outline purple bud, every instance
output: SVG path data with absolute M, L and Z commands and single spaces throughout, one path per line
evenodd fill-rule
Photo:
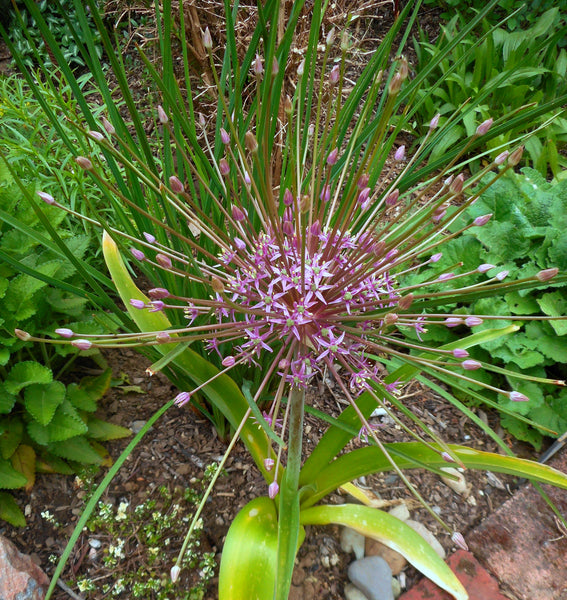
M 204 48 L 208 50 L 212 49 L 213 45 L 212 39 L 210 31 L 208 27 L 207 26 L 203 35 L 203 44 Z
M 141 251 L 135 248 L 130 248 L 130 251 L 134 258 L 141 261 L 145 260 L 145 254 Z
M 147 242 L 148 242 L 151 244 L 155 243 L 156 242 L 156 238 L 152 234 L 145 232 L 143 232 L 143 235 Z
M 287 207 L 291 206 L 293 203 L 293 196 L 291 192 L 287 187 L 284 192 L 283 199 L 283 204 Z
M 49 205 L 51 205 L 55 204 L 55 199 L 49 194 L 48 193 L 39 191 L 37 194 L 43 201 Z
M 509 270 L 505 270 L 500 272 L 497 274 L 496 274 L 495 278 L 500 281 L 504 280 L 509 274 Z
M 335 85 L 338 83 L 340 76 L 340 69 L 339 65 L 335 65 L 331 70 L 329 78 L 331 85 Z
M 504 163 L 508 157 L 510 152 L 506 150 L 501 153 L 495 158 L 494 162 L 496 165 L 500 165 Z
M 234 243 L 236 247 L 239 251 L 243 251 L 246 247 L 246 246 L 245 242 L 241 239 L 237 237 L 234 238 Z
M 327 158 L 327 164 L 330 165 L 335 165 L 338 159 L 338 148 L 334 148 L 329 154 Z
M 289 237 L 293 236 L 294 232 L 293 223 L 290 221 L 284 220 L 282 224 L 282 230 L 285 235 Z
M 435 263 L 439 261 L 442 258 L 443 254 L 441 253 L 437 253 L 433 255 L 432 255 L 429 260 L 430 263 Z
M 265 460 L 264 458 L 264 466 L 266 470 L 267 471 L 271 471 L 275 463 L 274 459 L 270 458 L 266 458 Z
M 71 329 L 67 328 L 59 328 L 55 330 L 55 333 L 60 336 L 66 338 L 70 338 L 74 336 L 75 335 L 73 331 Z
M 558 268 L 548 268 L 550 269 L 545 269 L 538 272 L 535 277 L 539 280 L 539 281 L 544 282 L 548 281 L 553 278 L 558 274 L 559 270 Z
M 16 336 L 19 339 L 25 342 L 29 340 L 32 336 L 27 332 L 20 329 L 15 329 L 14 332 Z
M 398 161 L 400 161 L 404 160 L 405 156 L 405 152 L 406 148 L 405 145 L 401 145 L 396 151 L 394 155 L 394 159 Z
M 225 367 L 230 367 L 234 366 L 235 362 L 236 362 L 234 357 L 232 356 L 226 356 L 222 361 L 222 365 Z
M 286 370 L 290 365 L 290 361 L 287 359 L 281 359 L 278 364 L 278 368 L 282 370 Z
M 258 76 L 262 75 L 264 71 L 262 62 L 261 58 L 257 53 L 255 59 L 253 62 L 252 66 L 254 74 Z
M 160 266 L 164 268 L 169 269 L 172 267 L 172 262 L 170 258 L 166 255 L 160 253 L 156 255 L 156 261 Z
M 450 189 L 452 193 L 456 194 L 460 194 L 463 188 L 464 180 L 464 175 L 461 173 L 453 180 L 450 186 Z
M 248 171 L 245 171 L 244 174 L 244 180 L 246 185 L 249 186 L 250 186 L 251 182 L 251 179 L 249 174 Z
M 116 131 L 114 127 L 106 117 L 102 117 L 102 123 L 104 128 L 108 134 L 113 135 L 117 132 Z
M 455 463 L 455 461 L 451 455 L 447 452 L 442 452 L 441 455 L 442 459 L 447 462 L 454 463 Z
M 446 187 L 450 186 L 455 176 L 451 175 L 445 179 L 444 182 L 444 186 Z
M 334 41 L 336 32 L 335 27 L 332 27 L 328 34 L 327 33 L 326 42 L 327 47 L 333 46 L 332 45 Z
M 522 157 L 524 150 L 524 146 L 520 146 L 509 155 L 508 160 L 508 164 L 511 166 L 516 166 L 520 161 Z
M 513 391 L 508 394 L 511 401 L 516 402 L 525 402 L 530 401 L 528 397 L 521 393 L 516 391 Z
M 436 129 L 439 123 L 440 115 L 438 112 L 431 120 L 429 126 L 430 130 L 432 130 Z
M 152 307 L 149 311 L 150 313 L 158 312 L 162 311 L 165 307 L 165 305 L 163 301 L 159 300 L 152 300 L 150 303 Z
M 368 200 L 371 190 L 369 187 L 365 187 L 360 193 L 357 200 L 359 204 L 363 204 Z
M 367 174 L 362 174 L 357 183 L 357 187 L 361 190 L 368 186 L 369 179 L 369 175 Z
M 221 158 L 219 162 L 219 170 L 222 176 L 227 176 L 230 172 L 230 167 L 228 162 L 225 158 Z
M 228 145 L 230 142 L 230 137 L 227 131 L 223 128 L 221 128 L 220 131 L 221 140 L 224 145 Z
M 75 158 L 76 163 L 83 169 L 86 170 L 91 170 L 93 169 L 93 165 L 91 161 L 87 158 L 82 156 L 79 156 Z
M 445 273 L 441 274 L 438 278 L 439 281 L 444 281 L 450 279 L 454 277 L 454 273 L 450 272 L 449 273 Z
M 331 192 L 330 186 L 327 184 L 325 184 L 322 189 L 320 196 L 321 200 L 326 203 L 330 200 Z
M 93 139 L 94 139 L 99 142 L 104 140 L 104 138 L 103 134 L 97 131 L 89 131 L 88 130 L 87 135 Z
M 463 550 L 468 551 L 469 549 L 464 538 L 462 534 L 458 532 L 454 532 L 451 537 L 451 539 L 456 546 Z
M 493 215 L 494 214 L 490 213 L 478 217 L 474 219 L 473 224 L 475 226 L 482 226 L 486 224 L 490 220 Z
M 477 267 L 477 271 L 480 273 L 485 273 L 495 267 L 496 266 L 488 263 L 484 263 L 486 264 L 482 264 Z
M 145 302 L 141 300 L 132 298 L 130 301 L 129 300 L 131 306 L 138 309 L 144 309 L 146 306 Z
M 319 220 L 316 220 L 311 226 L 310 231 L 311 235 L 315 237 L 319 237 L 321 233 L 321 226 Z
M 246 216 L 242 209 L 235 205 L 233 205 L 231 211 L 232 217 L 236 222 L 240 222 L 244 221 Z
M 168 123 L 169 119 L 162 106 L 158 104 L 157 108 L 158 118 L 161 124 L 165 124 Z
M 470 316 L 465 319 L 465 324 L 469 327 L 477 326 L 482 324 L 483 323 L 483 319 L 479 317 L 474 316 Z
M 472 360 L 464 360 L 461 364 L 462 367 L 467 370 L 476 370 L 482 367 L 482 364 L 478 361 L 474 360 L 470 359 Z
M 160 332 L 156 334 L 156 340 L 159 344 L 171 342 L 171 337 L 169 333 L 165 332 Z
M 444 324 L 448 327 L 455 327 L 460 325 L 463 324 L 463 319 L 458 317 L 449 317 L 445 319 Z
M 268 487 L 268 492 L 269 498 L 273 500 L 277 495 L 279 491 L 279 486 L 277 482 L 273 481 Z
M 88 340 L 84 339 L 83 339 L 72 340 L 71 345 L 72 345 L 80 350 L 87 350 L 91 348 L 93 343 Z
M 174 401 L 176 405 L 180 407 L 185 405 L 190 400 L 191 396 L 192 395 L 188 392 L 180 392 L 176 397 Z
M 469 356 L 469 353 L 464 349 L 457 348 L 459 349 L 453 349 L 452 353 L 455 358 L 465 358 Z
M 388 206 L 392 206 L 396 204 L 399 198 L 399 191 L 398 189 L 394 189 L 386 198 L 384 203 Z
M 298 76 L 302 76 L 304 72 L 305 64 L 305 59 L 303 59 L 298 66 L 297 70 L 297 74 Z
M 477 128 L 476 133 L 478 136 L 484 135 L 488 132 L 491 127 L 493 123 L 493 119 L 489 118 L 481 123 Z
M 159 288 L 153 288 L 148 291 L 148 295 L 149 295 L 151 299 L 162 299 L 167 298 L 171 295 L 167 289 L 158 287 Z
M 171 189 L 174 193 L 179 194 L 184 192 L 184 188 L 183 184 L 177 176 L 170 176 L 169 179 L 169 184 Z

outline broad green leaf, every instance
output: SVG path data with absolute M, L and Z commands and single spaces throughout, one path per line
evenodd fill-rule
M 240 510 L 231 524 L 223 548 L 219 576 L 219 600 L 265 600 L 273 598 L 275 588 L 278 522 L 275 503 L 267 497 L 260 497 L 251 501 Z
M 564 290 L 557 290 L 553 292 L 544 294 L 537 301 L 542 311 L 549 316 L 567 316 L 567 297 L 563 291 Z M 549 323 L 559 337 L 567 334 L 567 319 L 563 320 L 554 320 L 549 322 Z M 558 357 L 558 361 L 564 362 L 564 360 Z
M 6 492 L 0 492 L 0 520 L 3 520 L 9 523 L 15 527 L 25 527 L 26 523 L 25 516 L 17 504 L 12 495 Z
M 25 388 L 24 393 L 25 408 L 37 422 L 42 425 L 48 425 L 52 419 L 58 406 L 65 400 L 65 385 L 59 381 L 53 381 L 47 384 L 33 384 Z
M 66 475 L 70 475 L 74 473 L 74 471 L 64 460 L 52 455 L 40 458 L 38 457 L 36 461 L 36 471 L 39 473 L 58 473 Z
M 468 594 L 462 585 L 448 566 L 425 540 L 410 527 L 398 519 L 380 510 L 360 505 L 348 504 L 339 506 L 329 505 L 312 507 L 301 511 L 301 524 L 306 525 L 318 525 L 339 524 L 355 530 L 364 536 L 377 540 L 401 554 L 415 567 L 440 587 L 450 593 L 458 600 L 468 600 Z
M 27 477 L 22 473 L 14 468 L 9 460 L 0 459 L 0 489 L 14 489 L 24 487 L 28 482 Z
M 19 417 L 11 417 L 4 422 L 5 426 L 1 435 L 0 436 L 0 454 L 2 458 L 9 459 L 21 442 L 23 437 L 23 423 Z
M 79 387 L 90 395 L 93 400 L 97 401 L 107 392 L 110 387 L 112 376 L 112 371 L 110 368 L 105 370 L 101 375 L 94 377 L 86 377 L 81 380 Z
M 84 436 L 76 436 L 61 442 L 57 442 L 49 444 L 49 451 L 55 455 L 75 462 L 86 464 L 93 464 L 98 465 L 102 463 L 102 458 L 93 448 Z
M 49 383 L 54 379 L 51 371 L 48 367 L 44 366 L 37 362 L 33 361 L 23 361 L 15 365 L 9 373 L 7 378 L 4 383 L 4 387 L 8 393 L 17 394 L 20 390 L 29 385 L 36 383 Z
M 89 417 L 87 424 L 88 426 L 88 436 L 100 441 L 105 441 L 124 438 L 132 435 L 132 431 L 130 429 L 93 417 Z
M 67 385 L 67 392 L 66 396 L 69 401 L 76 409 L 87 412 L 95 412 L 97 409 L 97 403 L 88 392 L 75 383 Z
M 6 414 L 10 413 L 16 401 L 16 396 L 7 392 L 2 384 L 0 384 L 0 414 Z
M 33 487 L 35 482 L 36 464 L 36 455 L 34 450 L 31 446 L 24 444 L 20 444 L 12 456 L 11 461 L 13 467 L 27 478 L 27 483 L 25 486 L 25 491 L 29 493 Z

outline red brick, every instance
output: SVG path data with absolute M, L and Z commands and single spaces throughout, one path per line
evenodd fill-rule
M 471 553 L 463 550 L 459 550 L 450 556 L 447 562 L 449 566 L 466 589 L 469 595 L 469 600 L 510 600 L 500 593 L 498 583 L 480 564 Z M 410 590 L 400 596 L 399 600 L 453 600 L 452 596 L 424 577 Z

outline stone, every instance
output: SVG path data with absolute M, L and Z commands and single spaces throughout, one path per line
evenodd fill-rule
M 341 549 L 347 553 L 354 552 L 356 559 L 360 559 L 364 557 L 365 551 L 365 539 L 363 535 L 352 529 L 347 527 L 341 529 L 340 540 Z
M 0 536 L 0 600 L 43 600 L 49 583 L 49 579 L 39 566 L 34 563 L 30 557 L 19 552 L 14 544 L 5 537 Z
M 410 513 L 408 508 L 405 502 L 401 502 L 401 503 L 391 508 L 388 512 L 390 515 L 395 517 L 402 521 L 407 521 L 410 517 Z
M 405 522 L 409 526 L 426 540 L 426 541 L 436 552 L 442 559 L 446 559 L 446 553 L 443 547 L 430 530 L 426 526 L 419 522 L 410 519 Z
M 406 565 L 407 561 L 404 556 L 388 547 L 380 542 L 371 538 L 366 538 L 365 551 L 365 556 L 378 556 L 383 558 L 388 563 L 393 575 L 398 575 Z
M 360 559 L 353 562 L 349 565 L 348 572 L 348 576 L 351 582 L 360 590 L 364 593 L 369 600 L 394 600 L 392 588 L 392 575 L 391 570 L 387 563 L 382 557 L 372 556 Z
M 441 476 L 441 480 L 449 487 L 454 491 L 459 494 L 466 498 L 470 495 L 471 489 L 471 485 L 467 483 L 464 475 L 457 469 L 450 467 L 446 467 L 441 469 L 443 471 L 454 477 L 447 477 Z M 456 479 L 452 478 L 455 477 Z
M 345 585 L 344 594 L 346 600 L 368 600 L 367 596 L 360 591 L 357 587 L 350 583 Z

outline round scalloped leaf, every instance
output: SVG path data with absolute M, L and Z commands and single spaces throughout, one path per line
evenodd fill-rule
M 14 468 L 11 463 L 7 460 L 0 459 L 0 489 L 15 489 L 23 487 L 28 483 L 27 477 Z
M 49 451 L 55 455 L 60 457 L 66 459 L 85 464 L 94 464 L 99 465 L 104 461 L 101 457 L 93 448 L 84 436 L 78 436 L 61 442 L 56 442 L 49 445 Z
M 27 482 L 25 486 L 25 491 L 29 493 L 33 487 L 35 482 L 36 464 L 36 455 L 34 450 L 31 446 L 24 444 L 20 444 L 20 445 L 11 457 L 12 466 L 27 478 Z
M 50 369 L 34 361 L 24 361 L 17 364 L 13 367 L 4 383 L 5 390 L 12 394 L 16 394 L 23 388 L 33 384 L 42 383 L 50 383 L 53 379 L 53 375 Z
M 80 410 L 88 412 L 94 412 L 97 408 L 97 404 L 89 392 L 81 388 L 78 384 L 73 383 L 67 386 L 67 398 L 74 407 Z
M 22 441 L 23 433 L 23 424 L 19 417 L 12 417 L 3 421 L 3 431 L 0 437 L 0 456 L 6 460 L 10 458 Z
M 51 421 L 55 413 L 57 408 L 65 400 L 65 388 L 64 384 L 58 381 L 53 381 L 47 384 L 33 384 L 27 387 L 24 392 L 25 405 L 26 409 L 35 420 L 42 425 L 48 425 Z
M 0 519 L 5 521 L 16 527 L 23 527 L 27 524 L 24 515 L 11 494 L 4 492 L 0 492 Z
M 10 413 L 16 401 L 16 396 L 11 394 L 7 392 L 0 383 L 0 414 L 6 414 Z

